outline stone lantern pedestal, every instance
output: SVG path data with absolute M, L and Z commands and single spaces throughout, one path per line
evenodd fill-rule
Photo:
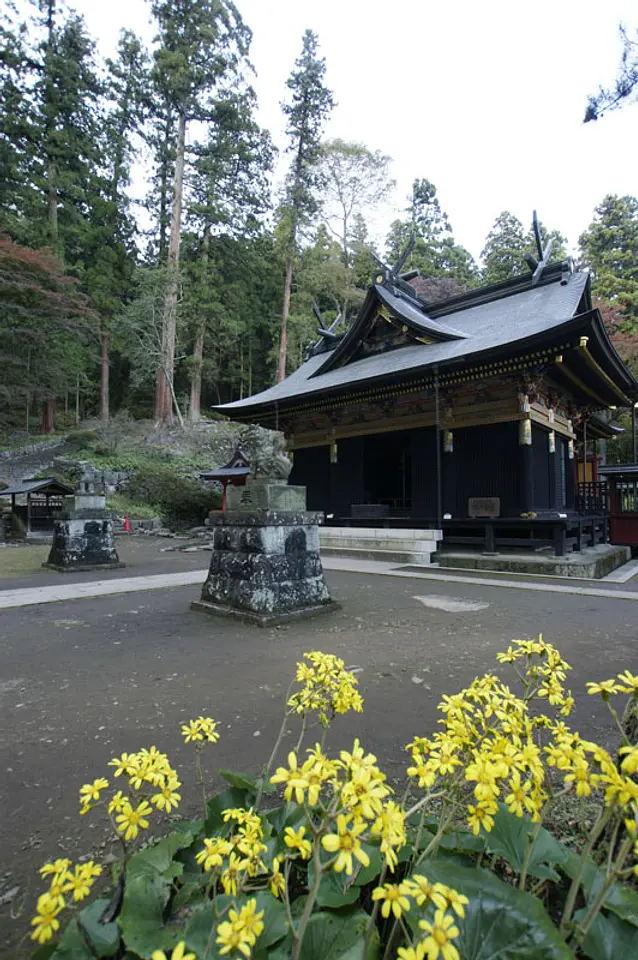
M 230 488 L 228 492 L 228 509 L 226 513 L 210 518 L 209 523 L 214 529 L 210 569 L 202 590 L 201 599 L 192 603 L 192 609 L 212 614 L 241 619 L 262 626 L 269 626 L 338 609 L 338 605 L 331 599 L 324 577 L 319 551 L 319 526 L 323 521 L 323 513 L 306 511 L 305 487 L 290 486 L 282 481 L 252 479 L 244 487 Z
M 112 519 L 106 517 L 106 504 L 104 495 L 96 494 L 77 494 L 65 498 L 63 517 L 55 521 L 52 547 L 47 562 L 42 566 L 62 572 L 69 572 L 95 570 L 107 570 L 125 567 L 117 555 Z

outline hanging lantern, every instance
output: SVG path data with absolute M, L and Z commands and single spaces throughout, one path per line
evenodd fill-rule
M 338 446 L 336 441 L 333 441 L 330 445 L 330 462 L 333 464 L 337 464 L 338 460 Z
M 575 459 L 574 458 L 574 443 L 573 439 L 569 439 L 568 444 L 568 458 L 571 460 Z
M 519 445 L 525 446 L 527 445 L 531 446 L 532 440 L 531 420 L 527 419 L 519 420 Z
M 555 431 L 551 430 L 548 434 L 548 448 L 550 454 L 554 454 L 556 450 L 555 435 Z
M 549 407 L 548 414 L 548 419 L 549 423 L 554 423 L 555 419 L 555 414 L 554 409 L 553 407 Z
M 454 438 L 452 430 L 445 430 L 443 433 L 443 449 L 445 453 L 452 453 L 454 449 Z

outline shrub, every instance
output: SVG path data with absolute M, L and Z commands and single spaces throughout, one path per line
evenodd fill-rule
M 220 492 L 181 475 L 174 466 L 161 462 L 155 463 L 147 462 L 135 469 L 127 486 L 127 493 L 130 498 L 143 502 L 157 505 L 163 520 L 169 525 L 180 527 L 202 524 L 207 517 L 211 509 L 218 509 L 221 504 Z
M 160 959 L 173 949 L 173 960 L 224 956 L 303 960 L 395 960 L 476 960 L 487 957 L 556 960 L 582 955 L 593 958 L 629 956 L 638 936 L 638 895 L 626 882 L 638 869 L 632 862 L 638 854 L 638 747 L 624 742 L 617 765 L 603 748 L 583 739 L 565 724 L 575 702 L 563 684 L 569 667 L 554 647 L 540 640 L 515 642 L 498 660 L 512 664 L 523 685 L 519 696 L 492 673 L 477 679 L 465 690 L 442 699 L 443 728 L 430 737 L 417 736 L 410 744 L 409 790 L 397 801 L 375 759 L 355 740 L 352 749 L 332 758 L 323 750 L 326 731 L 336 715 L 363 708 L 356 680 L 336 656 L 313 651 L 297 667 L 295 688 L 288 698 L 280 733 L 268 763 L 258 778 L 220 770 L 229 788 L 208 798 L 200 763 L 201 750 L 219 739 L 216 721 L 203 715 L 181 726 L 184 739 L 194 745 L 197 776 L 202 788 L 202 819 L 178 822 L 170 835 L 142 847 L 142 839 L 156 811 L 169 812 L 181 803 L 180 782 L 166 755 L 153 747 L 112 759 L 117 792 L 103 776 L 80 788 L 81 814 L 104 808 L 122 850 L 111 896 L 81 908 L 102 868 L 91 860 L 74 866 L 64 858 L 44 865 L 40 872 L 49 888 L 39 899 L 31 937 L 48 947 L 60 928 L 59 914 L 69 906 L 75 913 L 50 957 L 89 960 L 90 956 Z M 562 844 L 542 826 L 549 807 L 568 794 L 597 800 L 598 816 L 577 851 Z M 638 677 L 626 671 L 616 679 L 588 685 L 590 694 L 600 695 L 619 721 L 609 698 L 623 692 L 638 699 Z M 272 773 L 293 717 L 301 721 L 296 747 Z M 302 757 L 303 738 L 317 726 L 324 734 Z M 272 807 L 274 789 L 283 789 L 283 803 Z M 597 846 L 607 827 L 612 831 L 604 850 Z

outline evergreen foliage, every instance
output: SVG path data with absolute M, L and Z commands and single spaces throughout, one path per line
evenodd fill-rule
M 152 50 L 125 28 L 112 59 L 100 59 L 82 18 L 56 0 L 8 0 L 0 14 L 0 425 L 47 431 L 55 428 L 55 407 L 104 420 L 121 409 L 165 423 L 174 416 L 196 420 L 216 405 L 260 391 L 298 366 L 316 335 L 315 301 L 326 322 L 350 322 L 375 275 L 371 231 L 376 207 L 391 196 L 390 158 L 362 144 L 322 137 L 334 103 L 316 34 L 308 30 L 284 91 L 288 173 L 273 205 L 275 152 L 269 132 L 259 125 L 248 56 L 251 34 L 232 0 L 148 0 L 157 33 Z M 450 297 L 482 281 L 494 282 L 527 272 L 524 253 L 538 254 L 533 236 L 509 212 L 499 216 L 485 243 L 483 273 L 457 241 L 432 181 L 416 178 L 407 206 L 389 227 L 385 258 L 395 263 L 413 233 L 417 242 L 405 269 L 419 268 L 414 284 L 426 302 Z M 604 309 L 614 316 L 614 333 L 632 337 L 638 315 L 637 199 L 608 196 L 596 210 L 593 223 L 581 239 L 582 261 L 592 269 L 594 288 Z M 544 244 L 553 237 L 552 261 L 565 256 L 565 238 L 540 224 Z M 146 184 L 140 192 L 131 169 L 143 156 Z

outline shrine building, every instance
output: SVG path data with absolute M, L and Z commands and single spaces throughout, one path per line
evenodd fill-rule
M 557 555 L 608 539 L 605 497 L 588 478 L 587 463 L 577 468 L 574 453 L 598 437 L 612 437 L 607 410 L 632 406 L 638 398 L 638 384 L 613 347 L 598 310 L 592 304 L 589 273 L 576 270 L 572 261 L 549 263 L 537 233 L 539 259 L 528 256 L 524 274 L 431 304 L 425 302 L 408 281 L 415 276 L 382 265 L 353 323 L 340 335 L 320 324 L 318 341 L 309 349 L 305 362 L 284 381 L 260 393 L 216 408 L 230 418 L 283 431 L 295 461 L 289 482 L 307 487 L 308 509 L 325 511 L 328 524 L 443 529 L 445 542 L 519 545 L 553 544 Z

